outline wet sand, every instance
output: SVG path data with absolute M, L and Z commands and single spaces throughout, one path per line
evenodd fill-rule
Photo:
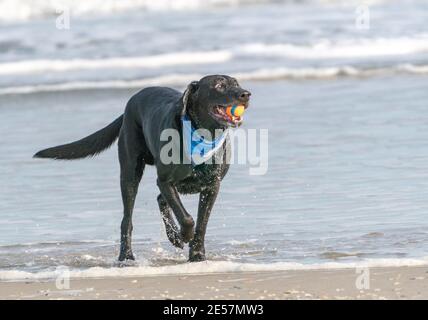
M 260 272 L 222 273 L 217 274 L 175 275 L 135 277 L 125 277 L 93 279 L 71 279 L 67 290 L 65 282 L 60 282 L 58 289 L 56 281 L 0 282 L 0 299 L 229 299 L 233 300 L 246 299 L 428 299 L 428 266 L 419 267 L 395 267 L 373 268 L 363 270 L 349 269 L 343 269 Z

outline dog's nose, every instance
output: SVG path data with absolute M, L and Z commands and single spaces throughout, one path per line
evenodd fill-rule
M 249 99 L 251 95 L 252 94 L 248 91 L 243 91 L 240 95 L 240 100 L 245 101 L 243 102 L 247 102 Z

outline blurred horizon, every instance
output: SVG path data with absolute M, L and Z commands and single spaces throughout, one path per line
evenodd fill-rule
M 340 0 L 159 0 L 155 1 L 149 0 L 0 0 L 0 22 L 6 23 L 23 22 L 34 19 L 44 19 L 57 16 L 59 9 L 68 8 L 76 16 L 91 16 L 93 17 L 117 13 L 130 12 L 194 11 L 201 10 L 211 10 L 244 6 L 265 5 L 306 5 L 310 4 L 329 5 L 336 5 L 348 7 L 362 5 L 371 5 L 389 2 L 394 2 L 394 0 L 367 0 L 363 1 L 355 0 L 348 1 Z M 401 0 L 409 3 L 415 0 Z

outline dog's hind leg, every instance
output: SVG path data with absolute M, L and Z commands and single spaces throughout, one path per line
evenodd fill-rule
M 134 173 L 128 171 L 128 168 L 121 170 L 121 188 L 124 211 L 124 213 L 121 225 L 121 243 L 119 261 L 122 261 L 127 259 L 131 260 L 135 260 L 131 247 L 131 240 L 133 227 L 132 222 L 132 216 L 139 183 L 141 179 L 144 169 L 145 164 L 141 161 L 138 165 L 137 163 L 129 164 L 135 169 Z
M 129 132 L 129 129 L 127 133 L 119 137 L 119 156 L 121 173 L 120 176 L 120 181 L 124 212 L 124 213 L 121 225 L 121 243 L 119 261 L 122 261 L 127 259 L 134 260 L 135 258 L 132 252 L 131 245 L 131 239 L 133 226 L 132 223 L 132 217 L 134 206 L 139 184 L 142 177 L 145 165 L 142 155 L 143 145 L 138 142 L 139 136 L 136 132 Z
M 205 235 L 210 214 L 216 199 L 217 195 L 219 191 L 219 187 L 220 183 L 216 183 L 211 187 L 204 190 L 200 193 L 199 205 L 198 210 L 198 214 L 196 226 L 195 235 L 193 239 L 189 245 L 189 262 L 195 262 L 202 261 L 206 260 L 205 255 L 205 248 L 204 243 L 205 239 Z
M 172 216 L 170 208 L 168 204 L 161 194 L 157 197 L 158 204 L 165 227 L 167 236 L 169 240 L 175 247 L 183 249 L 184 245 L 177 226 Z

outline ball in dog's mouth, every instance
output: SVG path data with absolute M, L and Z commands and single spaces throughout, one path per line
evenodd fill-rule
M 232 105 L 227 106 L 223 105 L 217 105 L 212 108 L 212 109 L 210 113 L 216 120 L 220 120 L 220 122 L 225 122 L 230 125 L 235 126 L 239 125 L 243 120 L 243 115 L 245 108 L 245 106 L 241 105 L 235 106 L 237 105 L 231 106 Z

